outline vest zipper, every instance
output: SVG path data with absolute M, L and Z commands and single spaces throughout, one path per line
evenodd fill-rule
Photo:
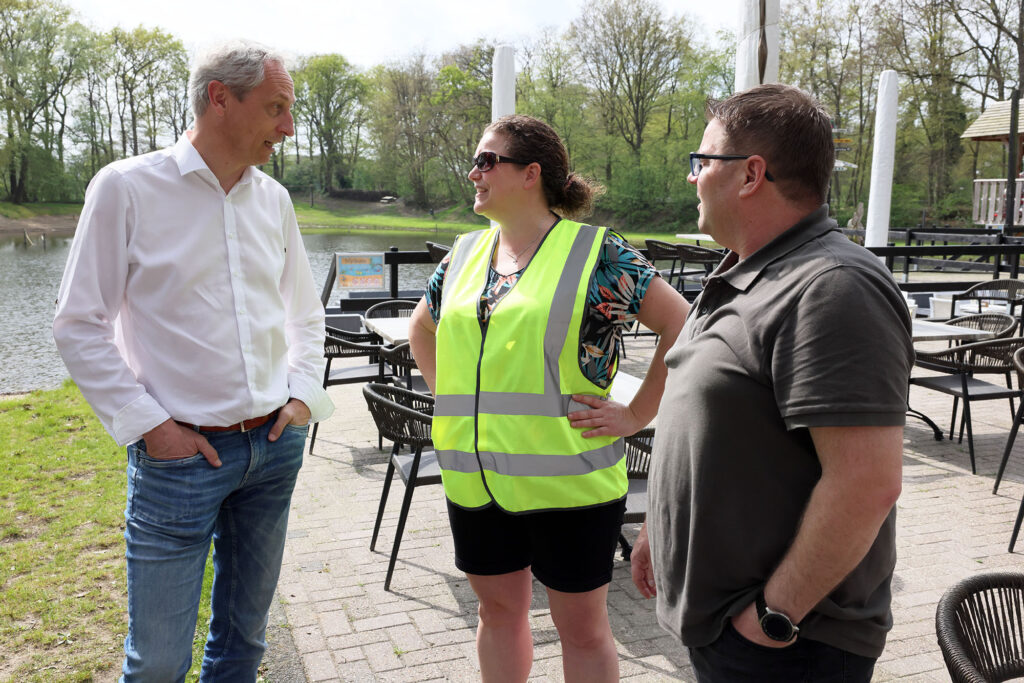
M 484 321 L 477 317 L 481 333 L 481 341 L 476 372 L 476 382 L 474 396 L 474 451 L 477 461 L 481 479 L 484 489 L 491 500 L 499 509 L 503 509 L 490 490 L 485 476 L 482 462 L 479 451 L 479 408 L 481 388 L 481 376 L 484 347 L 490 320 Z

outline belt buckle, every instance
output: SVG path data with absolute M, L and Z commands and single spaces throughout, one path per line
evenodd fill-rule
M 240 423 L 240 432 L 243 433 L 250 431 L 250 429 L 247 425 L 248 420 L 242 420 Z

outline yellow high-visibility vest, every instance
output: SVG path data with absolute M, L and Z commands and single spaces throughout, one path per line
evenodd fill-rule
M 622 499 L 628 490 L 622 440 L 617 437 L 584 438 L 568 421 L 572 393 L 606 397 L 611 389 L 597 386 L 583 374 L 579 359 L 580 328 L 590 281 L 594 275 L 607 229 L 561 220 L 548 233 L 519 280 L 494 308 L 485 329 L 477 317 L 498 235 L 497 227 L 462 235 L 454 245 L 443 288 L 437 333 L 436 394 L 432 432 L 446 495 L 455 504 L 471 510 L 492 502 L 510 512 L 587 507 Z

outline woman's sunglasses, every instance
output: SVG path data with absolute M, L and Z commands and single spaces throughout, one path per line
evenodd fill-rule
M 533 162 L 519 160 L 509 157 L 500 155 L 494 152 L 489 151 L 485 151 L 478 154 L 472 161 L 476 169 L 483 173 L 489 172 L 499 163 L 511 163 L 523 165 L 527 165 Z

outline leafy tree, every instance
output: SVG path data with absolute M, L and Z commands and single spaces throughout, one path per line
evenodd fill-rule
M 635 157 L 640 157 L 651 115 L 662 103 L 662 98 L 678 69 L 683 40 L 678 21 L 667 19 L 653 0 L 598 0 L 584 8 L 581 16 L 573 22 L 570 36 L 578 45 L 586 45 L 583 70 L 588 85 L 594 90 L 606 118 L 627 144 Z
M 879 24 L 880 37 L 893 49 L 900 73 L 909 78 L 910 84 L 903 92 L 907 104 L 916 114 L 915 121 L 925 136 L 927 152 L 927 204 L 933 208 L 953 187 L 952 175 L 963 150 L 960 134 L 966 126 L 966 107 L 962 97 L 962 87 L 953 76 L 961 70 L 962 56 L 965 52 L 964 39 L 948 6 L 928 0 L 891 0 L 880 9 L 883 19 Z
M 591 129 L 589 106 L 589 93 L 582 81 L 582 65 L 578 52 L 569 41 L 548 29 L 542 33 L 539 39 L 524 46 L 520 51 L 524 56 L 524 65 L 517 78 L 517 110 L 525 114 L 532 115 L 550 124 L 559 134 L 566 146 L 571 159 L 578 163 L 583 160 L 584 154 L 582 142 L 589 136 Z
M 140 130 L 147 140 L 149 151 L 157 149 L 155 122 L 158 118 L 156 103 L 157 92 L 166 75 L 164 67 L 167 61 L 184 52 L 183 43 L 159 29 L 147 29 L 140 26 L 130 31 L 116 27 L 109 33 L 113 51 L 114 68 L 113 73 L 117 102 L 122 154 L 127 156 L 130 144 L 131 155 L 137 155 L 142 151 L 139 144 Z
M 351 185 L 350 176 L 358 158 L 366 114 L 363 102 L 367 92 L 367 82 L 345 58 L 337 54 L 315 56 L 307 60 L 295 74 L 298 115 L 307 120 L 311 137 L 317 141 L 320 154 L 321 186 L 329 193 L 336 183 L 343 188 Z
M 73 123 L 70 133 L 71 141 L 80 146 L 84 155 L 83 164 L 88 179 L 115 158 L 113 138 L 113 109 L 110 98 L 110 89 L 112 70 L 111 46 L 106 36 L 90 32 L 85 37 L 87 44 L 83 52 L 82 67 L 82 77 L 77 95 L 77 104 L 73 109 Z
M 443 166 L 440 182 L 444 185 L 446 198 L 469 202 L 472 197 L 471 186 L 466 180 L 469 163 L 482 132 L 490 121 L 491 108 L 493 48 L 485 46 L 481 41 L 474 45 L 461 47 L 441 58 L 441 65 L 436 74 L 433 90 L 429 100 L 428 115 L 431 137 L 436 150 L 436 156 Z
M 50 152 L 55 148 L 52 120 L 54 100 L 63 97 L 78 72 L 79 47 L 76 39 L 63 40 L 64 28 L 69 22 L 69 9 L 50 0 L 0 0 L 0 91 L 7 133 L 6 143 L 7 177 L 11 200 L 20 203 L 30 199 L 31 152 L 40 137 L 45 148 Z M 59 155 L 63 156 L 63 142 L 56 145 Z M 60 126 L 62 135 L 64 126 L 62 118 Z
M 434 92 L 436 74 L 428 67 L 426 56 L 420 55 L 401 63 L 380 67 L 375 71 L 373 79 L 376 94 L 370 126 L 375 144 L 378 159 L 381 165 L 395 169 L 381 179 L 383 186 L 407 187 L 412 195 L 412 204 L 424 208 L 429 207 L 428 186 L 428 166 L 434 152 L 431 128 L 429 101 Z

